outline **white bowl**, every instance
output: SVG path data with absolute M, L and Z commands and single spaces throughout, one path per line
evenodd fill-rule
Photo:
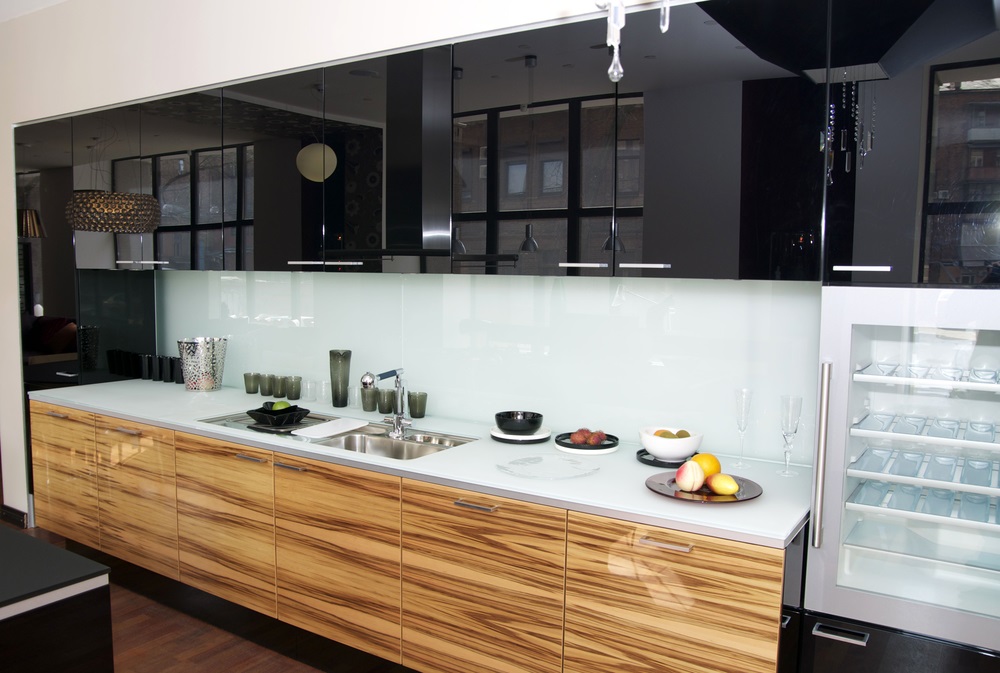
M 656 458 L 669 461 L 680 461 L 689 458 L 696 453 L 702 441 L 703 435 L 688 430 L 692 436 L 683 438 L 666 438 L 657 436 L 653 434 L 658 430 L 664 429 L 676 432 L 682 428 L 667 426 L 649 426 L 640 428 L 640 443 L 647 452 Z

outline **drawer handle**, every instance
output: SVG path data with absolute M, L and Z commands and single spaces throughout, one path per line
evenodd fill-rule
M 112 431 L 131 436 L 141 436 L 142 432 L 138 430 L 130 429 L 122 427 L 117 427 Z
M 812 635 L 841 642 L 857 646 L 866 647 L 870 634 L 827 626 L 821 623 L 816 623 L 812 630 Z
M 273 463 L 275 467 L 279 467 L 284 469 L 291 470 L 299 472 L 303 472 L 307 471 L 307 467 L 296 466 L 285 464 L 277 461 Z
M 235 456 L 236 458 L 253 462 L 258 463 L 265 463 L 268 461 L 265 459 L 256 457 L 248 455 L 241 453 L 237 453 Z
M 499 505 L 488 506 L 465 501 L 464 499 L 457 499 L 453 504 L 457 506 L 490 513 L 498 511 L 500 507 Z
M 657 541 L 645 536 L 641 537 L 638 544 L 650 546 L 670 551 L 674 551 L 684 553 L 691 553 L 694 548 L 694 544 L 688 544 L 684 545 L 674 544 Z
M 70 417 L 66 414 L 64 414 L 53 411 L 46 411 L 46 415 L 56 418 L 61 419 L 66 419 Z

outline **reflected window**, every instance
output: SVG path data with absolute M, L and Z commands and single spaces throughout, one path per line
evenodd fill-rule
M 453 265 L 453 271 L 461 273 L 608 275 L 610 252 L 602 247 L 609 234 L 613 205 L 616 209 L 620 240 L 627 236 L 626 251 L 641 261 L 644 178 L 644 109 L 642 96 L 635 95 L 617 100 L 613 96 L 572 100 L 555 104 L 543 102 L 524 108 L 502 108 L 455 116 L 453 128 L 453 226 L 460 230 L 460 238 L 468 254 L 518 255 L 517 262 Z M 520 249 L 530 223 L 538 251 L 525 252 Z M 564 262 L 601 263 L 599 270 L 560 267 Z M 616 252 L 616 259 L 625 260 L 624 253 Z M 615 176 L 617 159 L 617 195 Z
M 508 163 L 507 168 L 506 193 L 509 195 L 522 195 L 526 193 L 527 166 L 527 162 L 517 162 L 515 163 Z
M 991 64 L 968 66 L 943 66 L 932 70 L 931 138 L 928 155 L 928 178 L 924 212 L 925 220 L 923 282 L 969 284 L 985 282 L 993 283 L 1000 260 L 1000 117 L 1000 61 Z

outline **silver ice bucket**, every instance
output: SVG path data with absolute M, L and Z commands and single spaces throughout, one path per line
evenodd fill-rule
M 226 337 L 196 337 L 177 340 L 185 386 L 186 390 L 201 391 L 212 391 L 220 389 L 222 383 L 227 341 Z

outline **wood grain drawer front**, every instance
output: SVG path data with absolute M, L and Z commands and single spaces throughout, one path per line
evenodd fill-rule
M 675 531 L 571 512 L 569 522 L 566 594 L 565 673 L 589 673 L 616 670 L 689 673 L 771 673 L 775 672 L 780 618 L 783 563 L 782 550 Z
M 564 510 L 403 479 L 403 664 L 421 671 L 449 673 L 488 672 L 557 672 L 561 670 L 566 514 Z
M 101 530 L 101 549 L 112 555 L 171 578 L 178 579 L 177 523 L 174 448 L 174 432 L 170 430 L 99 415 L 96 419 L 97 437 L 98 481 L 100 494 Z
M 99 498 L 95 443 L 95 414 L 40 402 L 32 401 L 30 405 L 30 419 L 35 518 L 38 526 L 94 548 L 99 548 Z
M 275 457 L 275 523 L 279 619 L 350 646 L 398 663 L 400 659 L 400 478 L 287 455 Z
M 180 580 L 190 585 L 271 616 L 276 616 L 272 452 L 182 433 L 175 433 Z

